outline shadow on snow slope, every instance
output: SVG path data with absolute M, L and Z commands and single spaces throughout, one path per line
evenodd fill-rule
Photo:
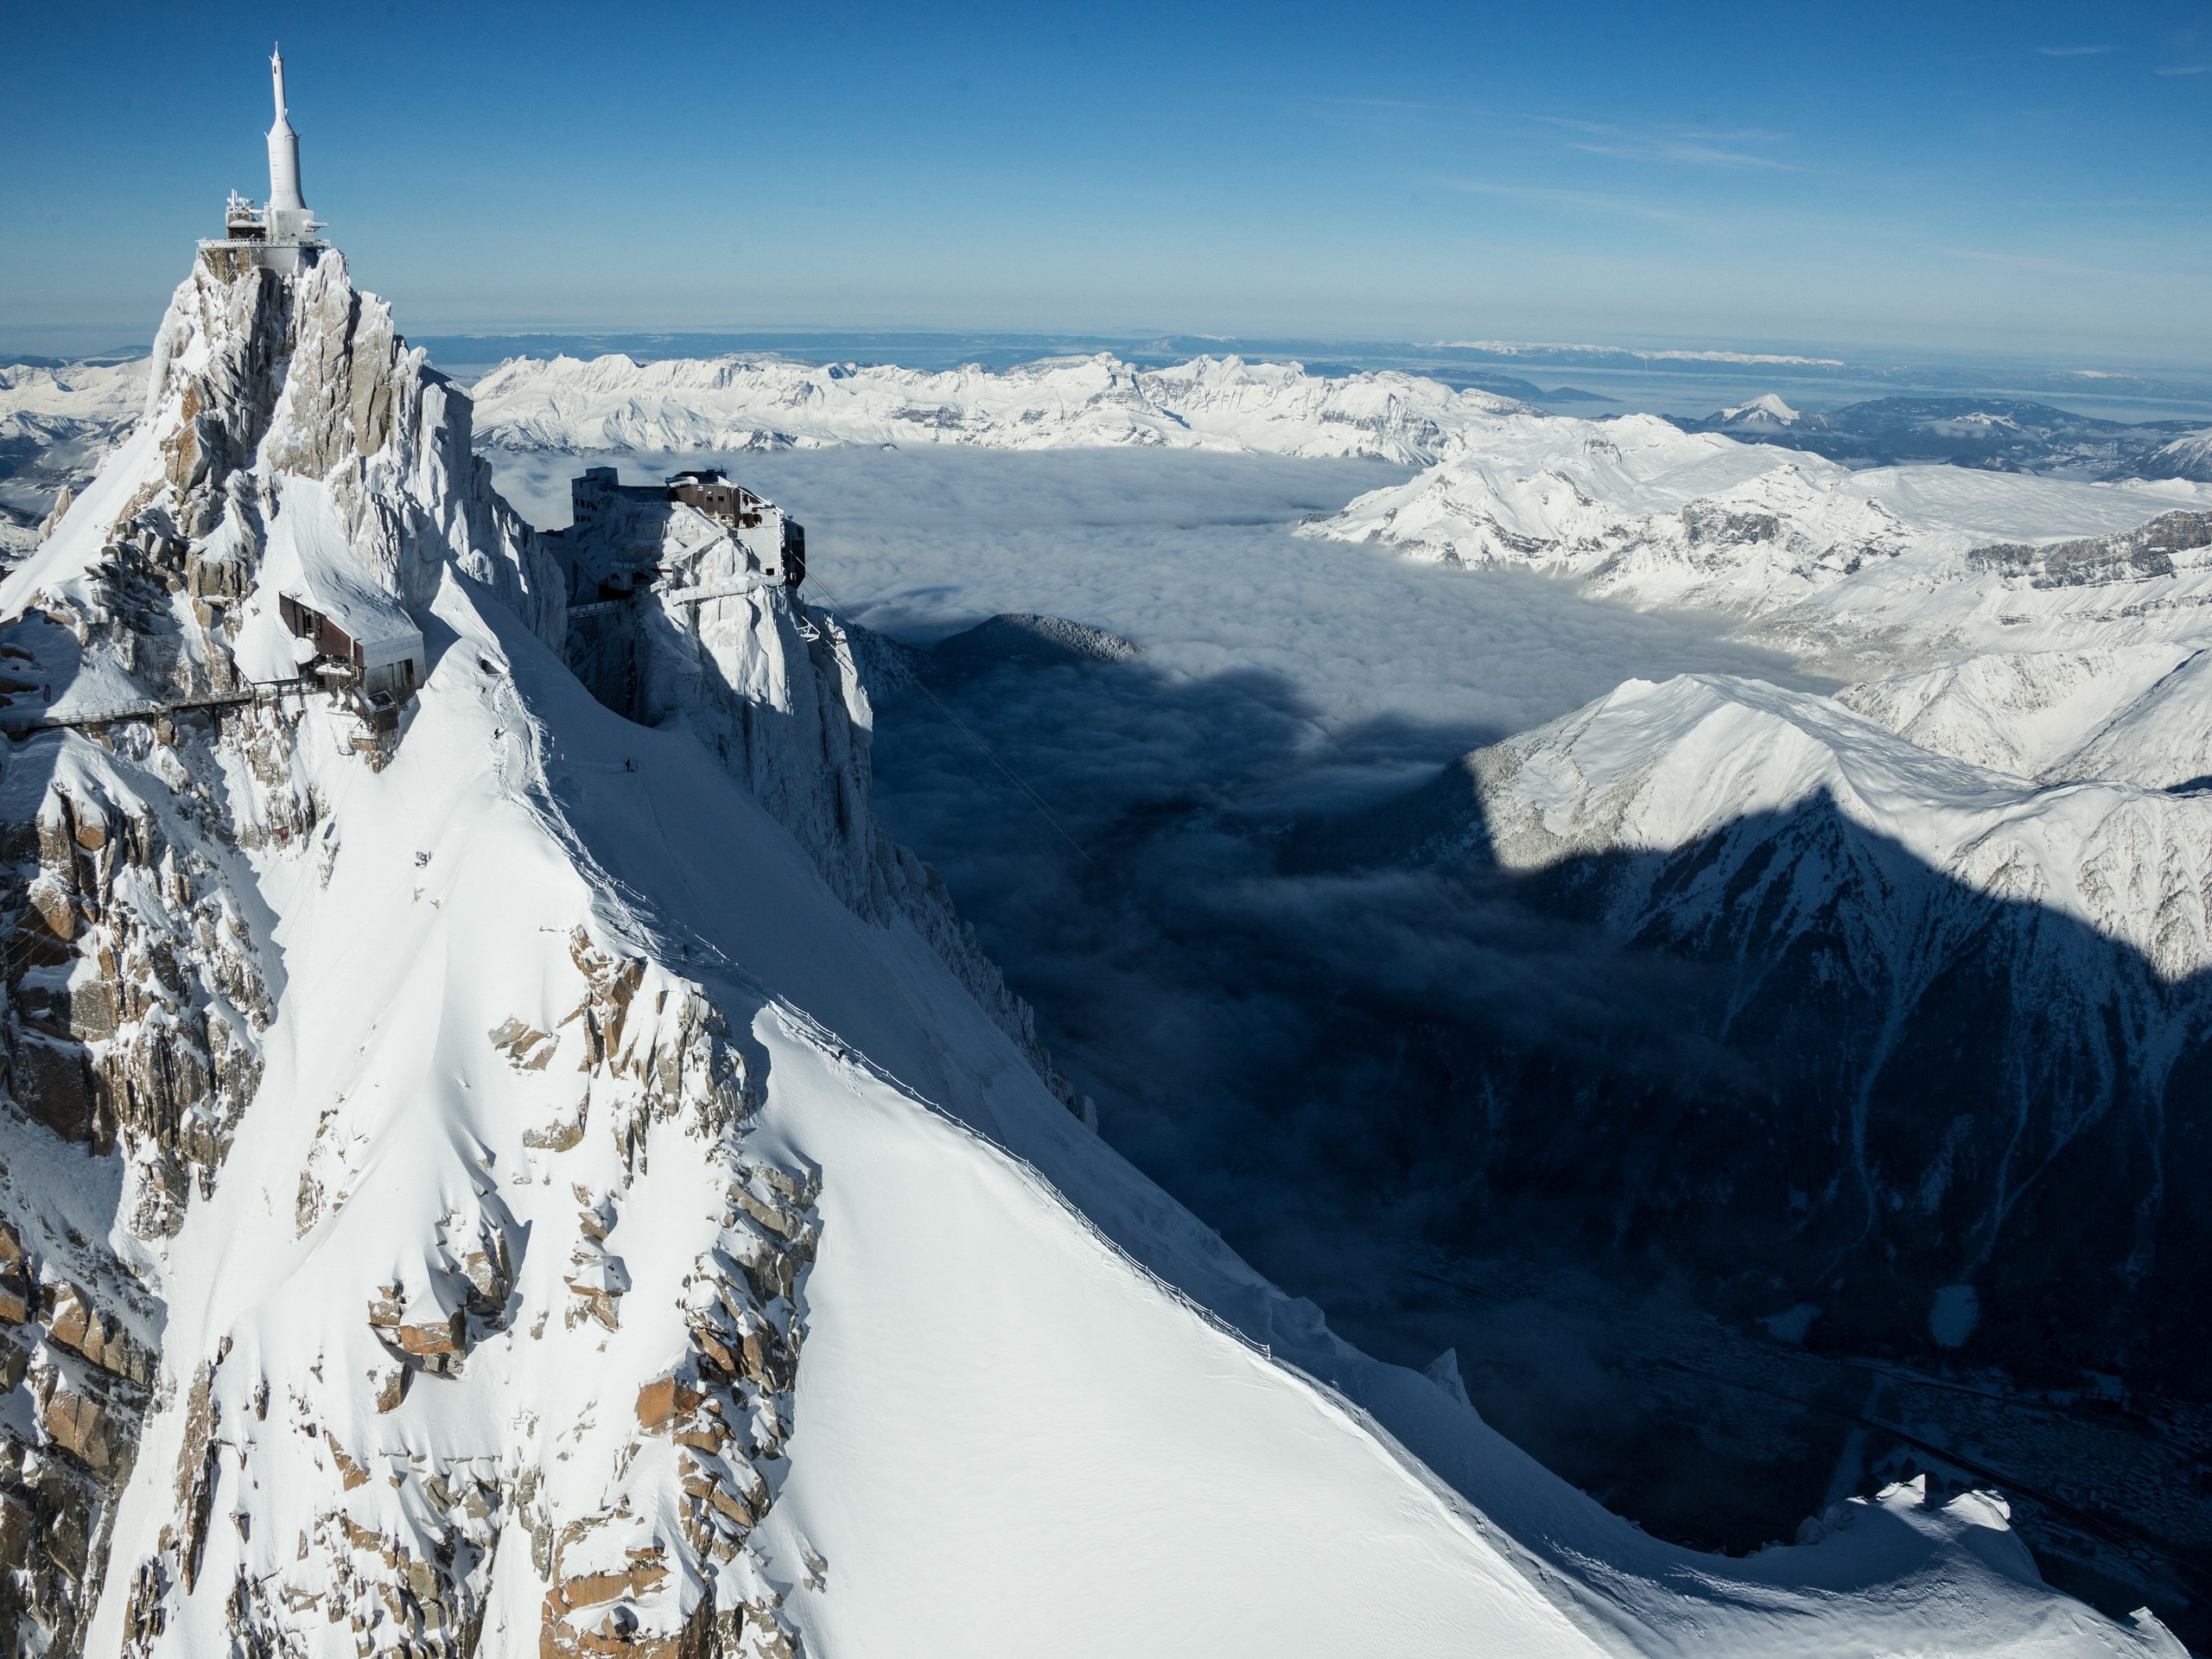
M 1816 798 L 1669 855 L 1586 856 L 1529 877 L 1494 864 L 1469 775 L 1449 765 L 1424 786 L 1353 815 L 1322 816 L 1299 786 L 1345 756 L 1451 753 L 1483 734 L 1378 722 L 1314 753 L 1310 710 L 1269 674 L 1172 678 L 1138 663 L 1042 659 L 940 678 L 948 707 L 1034 786 L 1082 851 L 1074 852 L 912 682 L 879 685 L 878 804 L 896 834 L 934 861 L 1115 1142 L 1275 1281 L 1325 1306 L 1332 1325 L 1379 1357 L 1417 1366 L 1452 1345 L 1476 1405 L 1554 1469 L 1661 1534 L 1707 1547 L 1755 1548 L 1849 1491 L 1920 1468 L 2009 1486 L 2048 1565 L 2085 1592 L 2174 1610 L 2212 1590 L 2212 1516 L 2196 1471 L 2212 1437 L 2212 1366 L 2196 1330 L 2212 1217 L 2185 1171 L 2202 1166 L 2212 1082 L 2212 985 L 2162 983 L 2136 953 L 2057 913 L 1964 888 Z M 1967 1285 L 1979 1310 L 1961 1346 L 1939 1345 L 1930 1313 Z M 1624 884 L 1645 896 L 1626 938 L 1599 921 Z M 1717 876 L 1726 908 L 1685 902 Z

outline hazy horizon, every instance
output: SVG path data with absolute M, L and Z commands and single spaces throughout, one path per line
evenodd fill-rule
M 15 163 L 0 190 L 15 235 L 0 251 L 0 348 L 66 355 L 143 340 L 229 188 L 263 194 L 270 41 L 283 39 L 308 197 L 365 285 L 391 296 L 414 333 L 964 329 L 1422 341 L 1462 338 L 2212 364 L 2202 135 L 2212 81 L 2212 30 L 2191 7 L 1959 6 L 1931 17 L 1868 5 L 1817 16 L 1738 6 L 1684 16 L 1614 7 L 1567 16 L 1478 6 L 1438 15 L 1416 33 L 1357 11 L 1215 6 L 1195 10 L 796 9 L 760 17 L 677 5 L 623 27 L 580 6 L 451 11 L 392 0 L 379 10 L 323 17 L 257 3 L 211 16 L 129 5 L 83 13 L 18 8 L 11 32 L 28 74 L 0 120 Z

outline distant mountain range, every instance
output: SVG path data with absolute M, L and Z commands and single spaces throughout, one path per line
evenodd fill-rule
M 2014 398 L 1900 396 L 1860 401 L 1824 412 L 1800 410 L 1772 393 L 1698 419 L 1670 417 L 1683 431 L 1721 434 L 1745 441 L 1809 451 L 1856 467 L 1931 461 L 2003 471 L 2069 471 L 2104 477 L 2170 477 L 2212 481 L 2212 437 L 2190 421 L 2120 422 L 2083 416 L 2040 402 Z

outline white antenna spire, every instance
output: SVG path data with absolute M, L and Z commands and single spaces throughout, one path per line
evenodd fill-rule
M 272 54 L 271 65 L 276 118 L 268 136 L 270 176 L 269 207 L 272 213 L 283 211 L 305 214 L 306 207 L 302 194 L 298 139 L 288 119 L 283 61 L 280 45 Z

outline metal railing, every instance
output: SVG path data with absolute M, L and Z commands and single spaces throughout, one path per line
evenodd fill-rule
M 25 719 L 26 709 L 0 709 L 0 732 L 15 738 L 41 730 L 81 729 L 137 720 L 151 720 L 175 714 L 279 701 L 288 693 L 305 694 L 327 689 L 320 678 L 298 677 L 294 679 L 251 683 L 242 690 L 166 700 L 153 700 L 58 715 L 49 709 Z

